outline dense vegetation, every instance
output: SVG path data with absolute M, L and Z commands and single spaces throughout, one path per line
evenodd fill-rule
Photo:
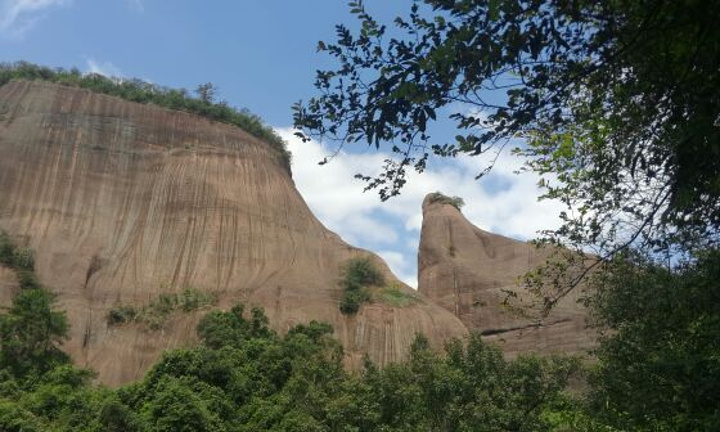
M 12 390 L 13 382 L 6 379 L 10 377 L 31 380 L 38 376 L 48 372 L 58 366 L 69 362 L 69 357 L 57 347 L 66 338 L 69 327 L 64 313 L 52 309 L 55 296 L 41 286 L 35 274 L 33 252 L 27 248 L 17 247 L 8 234 L 0 230 L 0 265 L 15 271 L 20 285 L 20 290 L 13 298 L 12 304 L 4 314 L 0 314 L 0 387 Z
M 591 298 L 591 308 L 594 312 L 597 326 L 605 331 L 597 352 L 598 366 L 591 377 L 590 411 L 603 422 L 620 430 L 677 431 L 720 431 L 720 250 L 699 252 L 694 260 L 680 264 L 675 270 L 635 253 L 620 256 L 596 277 L 597 294 Z
M 189 112 L 217 121 L 230 124 L 238 127 L 268 143 L 281 154 L 283 162 L 289 170 L 291 156 L 283 139 L 257 116 L 244 109 L 233 108 L 224 101 L 215 102 L 214 89 L 210 83 L 199 86 L 197 99 L 184 89 L 172 89 L 135 79 L 112 78 L 97 74 L 82 74 L 78 69 L 66 70 L 59 68 L 53 69 L 24 62 L 0 63 L 0 87 L 13 79 L 39 80 L 86 89 L 99 93 L 115 96 L 133 102 L 155 105 L 171 109 Z
M 412 431 L 421 430 L 444 431 L 714 431 L 720 429 L 720 346 L 716 337 L 720 332 L 720 251 L 707 251 L 673 272 L 638 255 L 620 255 L 594 282 L 598 291 L 591 304 L 597 326 L 604 331 L 596 366 L 587 372 L 589 389 L 582 393 L 567 393 L 567 383 L 582 371 L 575 358 L 523 356 L 508 362 L 497 348 L 486 345 L 476 333 L 465 342 L 454 340 L 447 343 L 444 356 L 432 351 L 422 334 L 415 339 L 407 361 L 378 368 L 367 359 L 363 370 L 350 373 L 343 368 L 343 348 L 331 337 L 332 327 L 316 322 L 296 326 L 282 337 L 270 329 L 262 309 L 254 308 L 248 314 L 240 304 L 226 312 L 210 311 L 198 326 L 200 347 L 167 352 L 141 381 L 113 390 L 93 384 L 94 372 L 74 367 L 59 347 L 69 333 L 66 315 L 54 308 L 54 296 L 39 284 L 23 286 L 0 318 L 0 431 Z M 0 233 L 0 263 L 18 273 L 34 273 L 32 250 L 16 247 L 8 236 Z M 364 260 L 352 260 L 346 272 L 353 284 L 382 283 L 375 269 Z
M 283 337 L 272 331 L 262 310 L 255 308 L 248 315 L 240 305 L 227 312 L 211 311 L 198 326 L 201 345 L 194 349 L 169 351 L 140 381 L 114 391 L 92 383 L 93 371 L 75 368 L 59 348 L 68 331 L 67 317 L 53 307 L 54 296 L 40 287 L 19 290 L 7 312 L 0 315 L 0 430 L 9 431 L 310 431 L 523 430 L 549 430 L 567 396 L 562 390 L 578 366 L 573 360 L 523 357 L 508 363 L 499 351 L 484 344 L 476 335 L 465 345 L 459 341 L 449 342 L 444 357 L 431 350 L 425 337 L 417 336 L 408 361 L 379 370 L 369 360 L 361 373 L 348 373 L 343 367 L 343 348 L 331 337 L 332 327 L 315 322 L 296 326 Z M 0 235 L 0 263 L 17 271 L 32 271 L 27 249 L 17 248 L 6 234 Z M 348 280 L 357 283 L 382 283 L 379 273 L 364 260 L 354 260 L 348 267 Z
M 284 338 L 271 331 L 261 310 L 256 309 L 246 318 L 242 307 L 238 306 L 227 312 L 214 312 L 207 315 L 198 328 L 202 343 L 197 349 L 169 351 L 140 381 L 114 391 L 90 384 L 91 373 L 63 364 L 30 377 L 5 371 L 0 389 L 0 429 L 7 431 L 288 431 L 409 431 L 425 430 L 470 431 L 550 430 L 556 409 L 567 397 L 562 390 L 577 366 L 572 360 L 526 357 L 507 363 L 498 350 L 487 346 L 474 336 L 465 347 L 459 340 L 448 344 L 446 356 L 442 357 L 430 350 L 425 339 L 418 336 L 407 362 L 380 369 L 369 363 L 361 373 L 351 374 L 343 369 L 341 348 L 329 335 L 331 327 L 314 322 L 292 328 Z

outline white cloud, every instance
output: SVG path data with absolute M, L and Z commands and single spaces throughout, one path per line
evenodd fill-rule
M 21 38 L 29 30 L 43 17 L 45 12 L 50 8 L 69 5 L 72 0 L 0 0 L 0 33 L 6 36 L 17 38 Z
M 86 67 L 87 73 L 94 73 L 106 76 L 107 77 L 116 77 L 118 78 L 123 76 L 122 72 L 115 65 L 110 62 L 99 62 L 93 59 L 88 57 L 86 60 Z
M 467 202 L 462 212 L 472 223 L 485 230 L 524 240 L 536 237 L 539 230 L 557 227 L 559 223 L 558 215 L 562 207 L 559 202 L 538 201 L 537 177 L 531 173 L 514 174 L 522 165 L 522 161 L 510 155 L 500 158 L 491 173 L 480 180 L 473 179 L 484 166 L 479 158 L 466 156 L 433 162 L 423 174 L 411 173 L 401 195 L 383 203 L 374 192 L 363 193 L 364 183 L 352 177 L 357 173 L 372 174 L 378 172 L 387 154 L 373 151 L 360 154 L 342 152 L 325 166 L 318 166 L 318 162 L 332 151 L 314 140 L 304 143 L 293 135 L 291 129 L 277 129 L 282 137 L 287 140 L 293 155 L 293 175 L 296 185 L 315 214 L 323 223 L 350 243 L 379 253 L 402 280 L 416 287 L 417 248 L 422 221 L 421 205 L 426 194 L 437 191 L 462 197 Z

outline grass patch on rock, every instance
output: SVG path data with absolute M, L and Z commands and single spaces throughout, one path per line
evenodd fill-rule
M 380 288 L 373 296 L 376 301 L 395 307 L 406 307 L 421 301 L 418 296 L 404 291 L 396 284 L 390 285 L 392 286 Z
M 160 295 L 145 306 L 138 307 L 130 305 L 119 305 L 113 308 L 108 312 L 107 319 L 108 325 L 112 326 L 116 326 L 134 322 L 140 323 L 153 330 L 161 329 L 164 323 L 174 314 L 180 312 L 190 312 L 207 306 L 211 306 L 217 304 L 217 298 L 216 294 L 204 292 L 194 288 L 187 288 L 179 293 L 164 293 Z

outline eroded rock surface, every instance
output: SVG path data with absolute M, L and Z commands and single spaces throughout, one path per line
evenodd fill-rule
M 16 238 L 23 238 L 36 253 L 36 268 L 42 282 L 59 296 L 59 306 L 67 310 L 71 325 L 71 339 L 64 347 L 79 365 L 96 369 L 102 381 L 113 386 L 139 378 L 163 350 L 195 343 L 195 327 L 205 310 L 176 314 L 157 332 L 136 324 L 108 326 L 107 312 L 118 305 L 145 305 L 162 293 L 178 292 L 188 287 L 217 294 L 221 309 L 238 302 L 263 306 L 273 326 L 280 331 L 313 319 L 332 324 L 348 355 L 348 364 L 359 364 L 364 352 L 380 364 L 402 359 L 417 332 L 424 332 L 438 349 L 447 338 L 466 335 L 466 327 L 454 316 L 425 298 L 404 308 L 375 303 L 364 306 L 355 317 L 346 317 L 338 310 L 340 268 L 348 258 L 369 253 L 347 245 L 314 217 L 294 186 L 290 173 L 276 150 L 239 129 L 191 115 L 52 84 L 20 81 L 0 87 L 0 227 Z M 409 293 L 410 288 L 397 281 L 380 258 L 373 257 L 387 278 Z M 0 289 L 8 291 L 12 283 L 1 282 Z M 5 291 L 0 297 L 6 301 L 10 295 Z
M 586 328 L 587 311 L 577 302 L 583 294 L 579 288 L 563 299 L 538 328 L 534 321 L 523 317 L 503 305 L 507 290 L 529 299 L 529 294 L 518 285 L 519 277 L 543 263 L 551 253 L 546 250 L 539 250 L 533 245 L 484 231 L 471 224 L 458 209 L 451 205 L 434 201 L 430 194 L 423 203 L 423 220 L 419 256 L 419 291 L 458 317 L 470 330 L 481 332 L 487 340 L 497 342 L 510 357 L 522 352 L 556 353 L 582 353 L 594 345 L 595 331 Z

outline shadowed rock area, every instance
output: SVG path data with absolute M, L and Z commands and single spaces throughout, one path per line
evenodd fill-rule
M 196 324 L 208 308 L 172 314 L 158 331 L 137 323 L 109 326 L 108 311 L 120 305 L 146 306 L 161 294 L 177 293 L 189 288 L 217 295 L 219 308 L 227 308 L 238 302 L 264 307 L 273 327 L 280 331 L 314 319 L 330 323 L 346 349 L 348 365 L 358 365 L 366 352 L 379 365 L 403 358 L 417 332 L 424 332 L 437 349 L 450 337 L 466 335 L 467 329 L 455 316 L 424 297 L 402 308 L 378 302 L 364 305 L 356 316 L 344 316 L 339 311 L 341 267 L 351 256 L 370 255 L 389 281 L 406 293 L 418 295 L 395 278 L 379 257 L 348 245 L 318 222 L 299 194 L 278 151 L 239 129 L 189 114 L 133 103 L 83 90 L 38 82 L 14 81 L 0 88 L 0 228 L 36 252 L 36 269 L 43 284 L 58 294 L 59 307 L 68 311 L 72 338 L 63 346 L 78 365 L 97 369 L 101 381 L 112 386 L 139 378 L 163 350 L 194 344 Z M 0 298 L 6 305 L 16 287 L 11 274 L 0 268 Z
M 480 332 L 489 341 L 498 343 L 510 357 L 522 352 L 557 353 L 581 353 L 594 346 L 595 332 L 586 328 L 587 311 L 577 302 L 582 295 L 582 289 L 576 289 L 563 299 L 539 326 L 532 321 L 505 307 L 502 302 L 508 297 L 505 291 L 510 291 L 527 300 L 531 296 L 519 286 L 518 279 L 527 272 L 544 263 L 550 255 L 550 251 L 538 249 L 533 245 L 484 231 L 471 224 L 456 207 L 445 202 L 436 201 L 433 193 L 425 198 L 423 205 L 423 219 L 418 263 L 419 277 L 419 291 L 455 315 L 472 331 Z

